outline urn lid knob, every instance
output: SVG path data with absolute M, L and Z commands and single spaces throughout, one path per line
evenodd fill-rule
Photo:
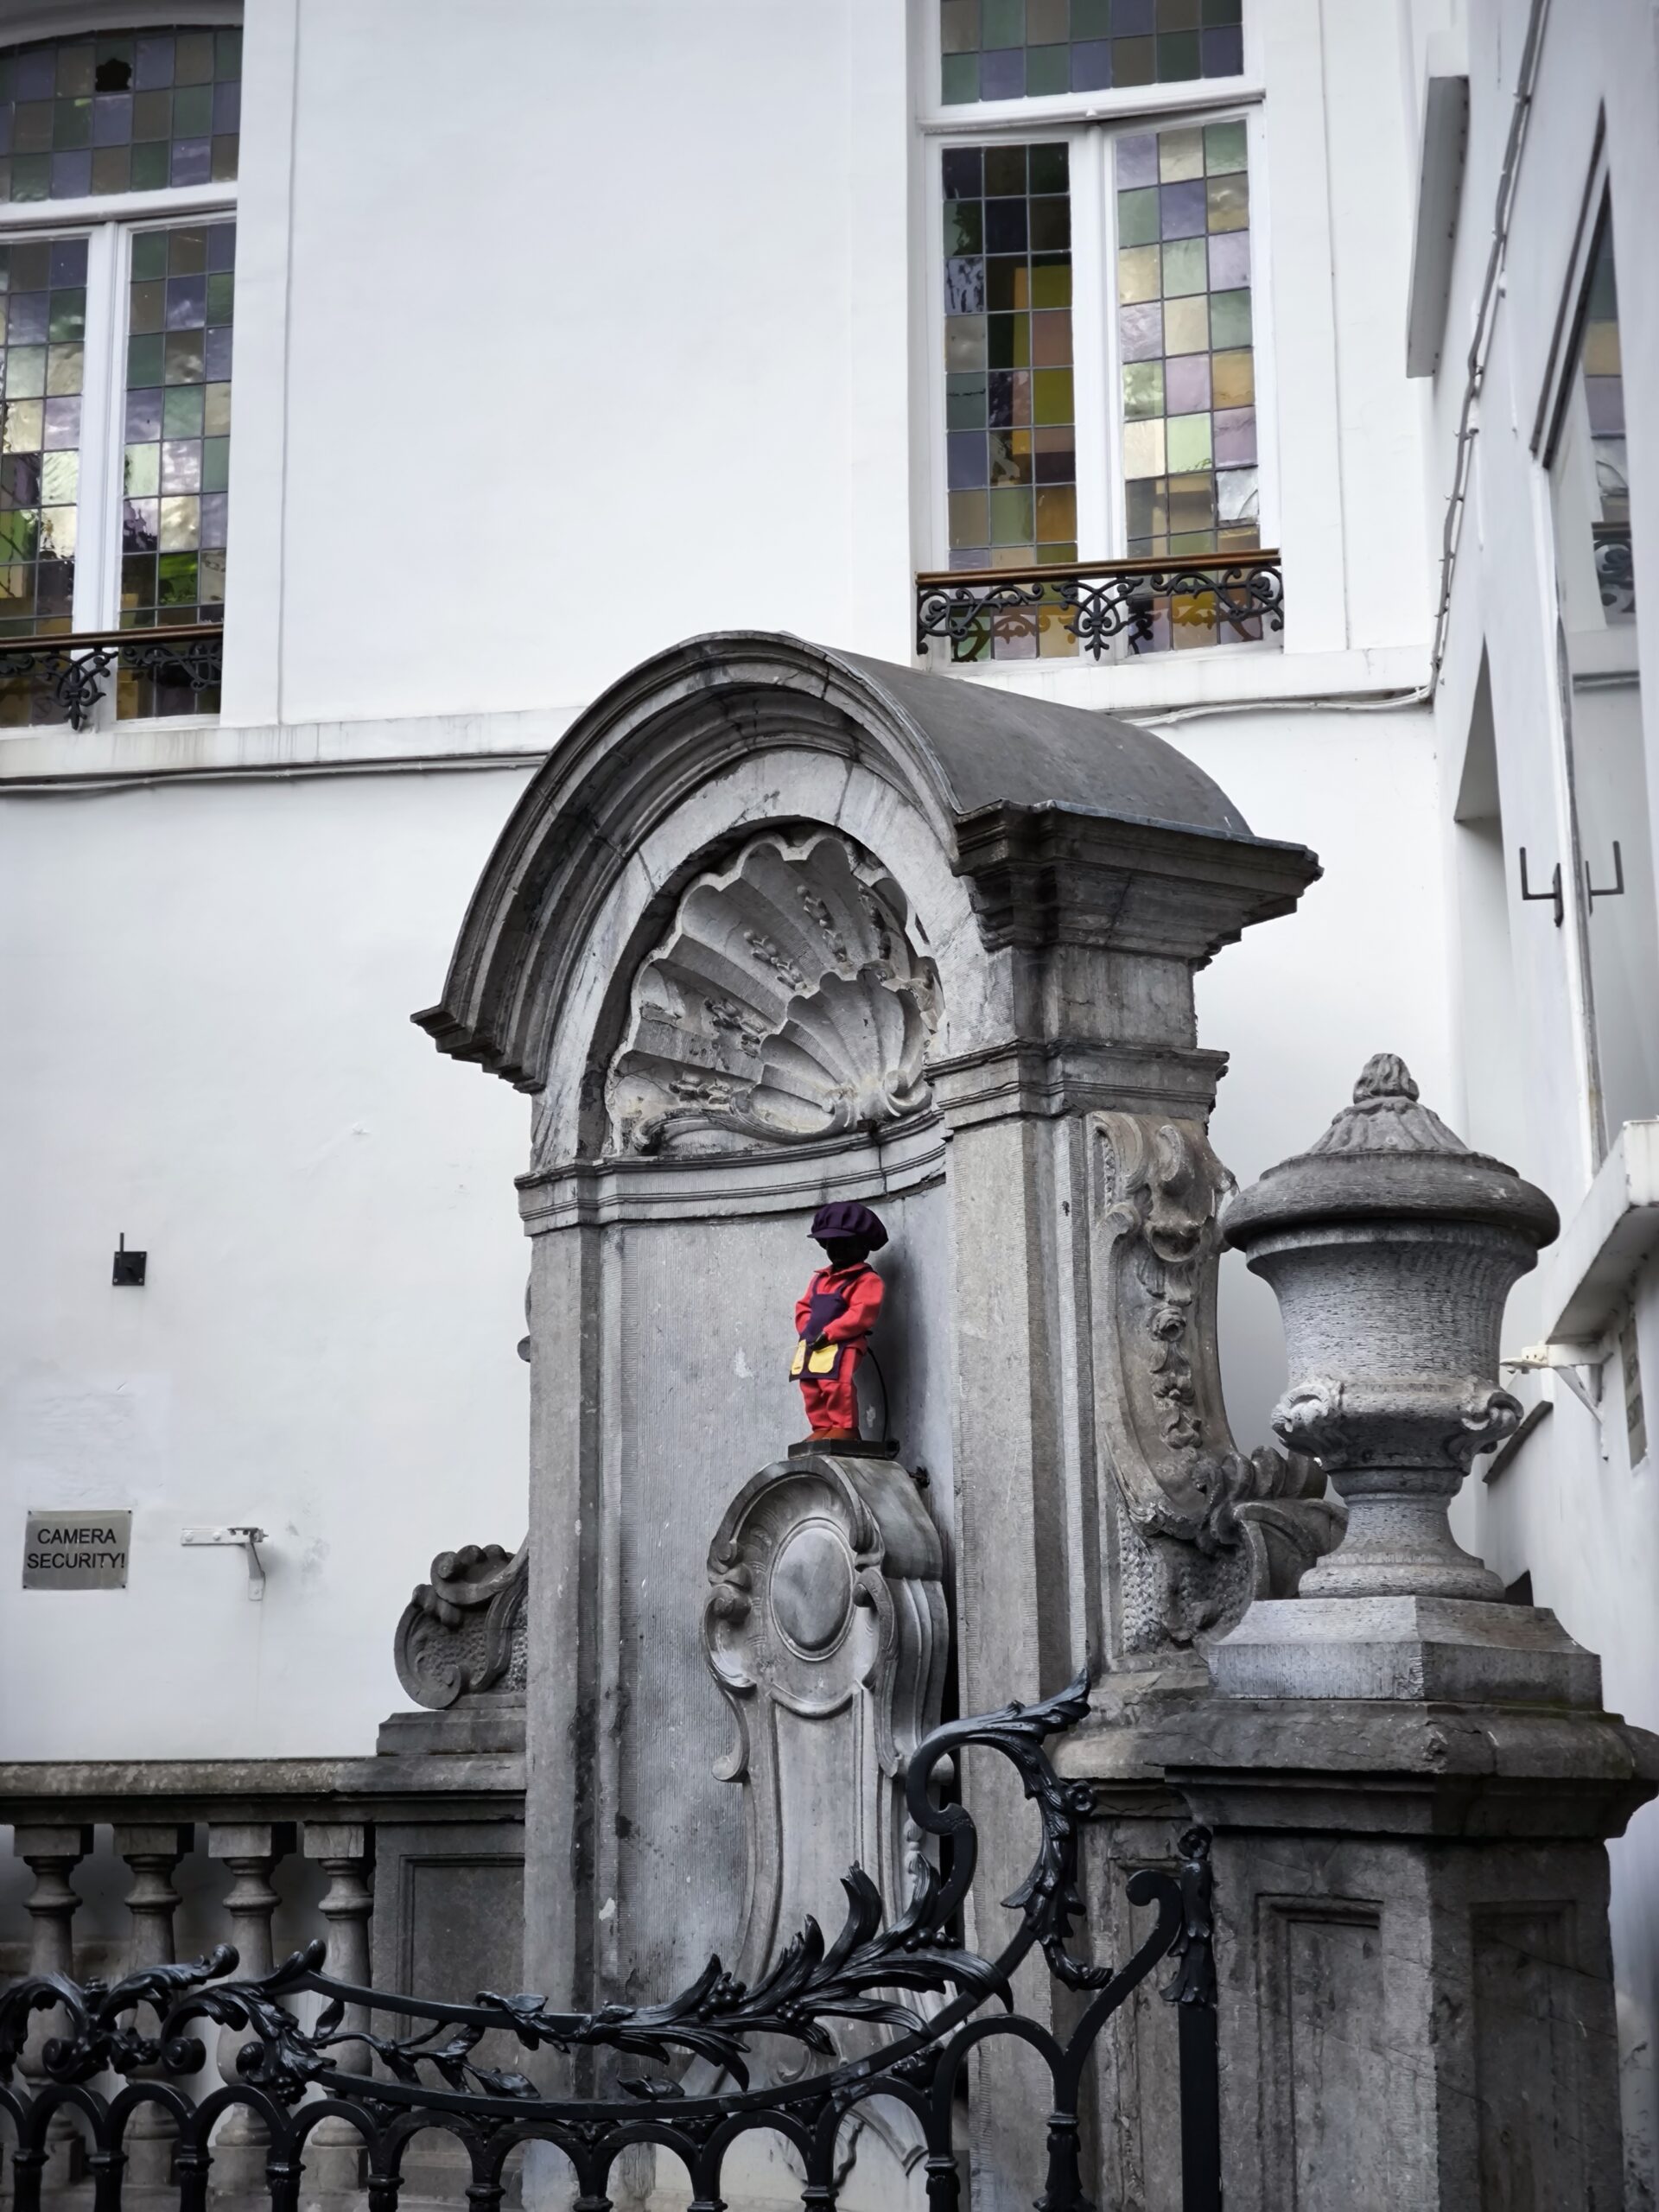
M 1306 1151 L 1268 1169 L 1255 1184 L 1237 1193 L 1223 1211 L 1221 1225 L 1225 1243 L 1248 1248 L 1263 1236 L 1325 1220 L 1395 1217 L 1475 1222 L 1513 1230 L 1537 1247 L 1551 1242 L 1560 1229 L 1556 1211 L 1548 1197 L 1502 1161 L 1472 1150 L 1421 1099 L 1417 1084 L 1400 1056 L 1382 1052 L 1370 1058 L 1354 1086 L 1351 1101 Z
M 1354 1085 L 1351 1104 L 1339 1112 L 1324 1135 L 1310 1147 L 1310 1156 L 1334 1152 L 1430 1153 L 1476 1157 L 1437 1115 L 1420 1103 L 1419 1089 L 1402 1058 L 1394 1053 L 1373 1054 Z

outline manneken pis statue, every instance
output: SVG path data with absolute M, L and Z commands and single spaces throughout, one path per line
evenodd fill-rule
M 823 1249 L 828 1264 L 814 1273 L 796 1306 L 797 1344 L 789 1372 L 800 1384 L 811 1439 L 820 1441 L 850 1441 L 860 1437 L 854 1373 L 880 1314 L 884 1292 L 882 1279 L 868 1265 L 868 1254 L 887 1243 L 887 1230 L 874 1212 L 861 1203 L 838 1202 L 817 1209 L 808 1233 Z

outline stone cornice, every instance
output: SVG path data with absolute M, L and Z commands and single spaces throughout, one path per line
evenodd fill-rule
M 874 1203 L 927 1187 L 942 1179 L 949 1132 L 937 1111 L 883 1129 L 878 1141 L 863 1133 L 785 1147 L 722 1156 L 659 1159 L 628 1157 L 567 1160 L 518 1178 L 521 1216 L 530 1234 L 582 1225 L 612 1225 L 650 1220 L 705 1219 L 716 1202 L 721 1217 L 792 1212 L 842 1198 Z
M 124 1760 L 0 1763 L 0 1806 L 14 1825 L 71 1819 L 78 1823 L 130 1821 L 138 1808 L 145 1821 L 310 1820 L 340 1821 L 522 1817 L 525 1765 L 522 1757 L 508 1755 L 226 1760 Z
M 1386 1700 L 1249 1700 L 1200 1693 L 1189 1698 L 1151 1699 L 1143 1712 L 1090 1720 L 1058 1746 L 1054 1764 L 1063 1777 L 1120 1788 L 1160 1783 L 1177 1789 L 1197 1818 L 1228 1822 L 1271 1829 L 1408 1833 L 1448 1838 L 1600 1839 L 1621 1834 L 1631 1814 L 1659 1790 L 1659 1737 L 1612 1716 L 1507 1706 L 1392 1704 Z
M 957 819 L 956 872 L 968 879 L 986 947 L 1037 950 L 1069 944 L 1204 963 L 1250 925 L 1288 913 L 1321 871 L 1314 855 L 1300 846 L 1205 830 L 1174 828 L 1065 807 L 999 803 Z
M 1180 1118 L 1207 1118 L 1229 1056 L 1216 1051 L 1062 1037 L 1050 1040 L 1030 1039 L 930 1063 L 926 1071 L 937 1101 L 952 1130 L 1016 1116 L 1048 1117 L 1116 1109 Z

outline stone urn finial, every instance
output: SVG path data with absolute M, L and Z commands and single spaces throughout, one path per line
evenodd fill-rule
M 1222 1235 L 1274 1289 L 1283 1316 L 1291 1384 L 1273 1412 L 1273 1428 L 1287 1447 L 1316 1457 L 1351 1510 L 1341 1545 L 1301 1577 L 1300 1597 L 1502 1599 L 1502 1583 L 1452 1538 L 1446 1511 L 1476 1454 L 1513 1432 L 1522 1409 L 1497 1383 L 1500 1325 L 1508 1293 L 1560 1226 L 1550 1199 L 1502 1162 L 1472 1152 L 1420 1100 L 1417 1086 L 1400 1057 L 1381 1052 L 1367 1062 L 1347 1106 L 1307 1152 L 1278 1165 L 1232 1199 L 1221 1217 Z

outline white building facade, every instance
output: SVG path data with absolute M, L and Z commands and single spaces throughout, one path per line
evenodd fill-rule
M 1656 26 L 1646 0 L 1606 0 L 1590 30 L 1556 3 L 1355 8 L 1319 0 L 721 0 L 691 11 L 648 0 L 264 0 L 173 8 L 0 5 L 13 143 L 0 224 L 10 289 L 0 508 L 0 927 L 3 927 L 4 1513 L 132 1511 L 124 1591 L 12 1591 L 0 1613 L 0 1742 L 10 1760 L 365 1753 L 397 1693 L 390 1630 L 435 1551 L 524 1529 L 524 1251 L 512 1181 L 528 1159 L 528 1105 L 443 1062 L 407 1018 L 435 999 L 465 900 L 527 778 L 575 717 L 637 662 L 699 632 L 761 629 L 1147 723 L 1216 778 L 1260 835 L 1311 845 L 1325 871 L 1294 914 L 1224 951 L 1201 984 L 1200 1042 L 1232 1054 L 1213 1138 L 1241 1179 L 1312 1140 L 1373 1050 L 1395 1050 L 1474 1140 L 1548 1188 L 1571 1228 L 1511 1312 L 1523 1396 L 1549 1409 L 1464 1504 L 1465 1533 L 1605 1659 L 1611 1706 L 1654 1724 L 1656 1498 L 1636 1370 L 1659 1363 L 1659 1297 L 1640 1274 L 1659 1157 L 1624 1125 L 1656 1115 L 1653 753 L 1638 680 L 1644 452 L 1659 435 L 1658 299 L 1637 226 L 1651 181 Z M 1614 1847 L 1633 2177 L 1650 2192 L 1659 1821 Z M 1239 1268 L 1224 1280 L 1222 1342 L 1236 1430 L 1258 1442 L 1283 1372 L 1272 1299 Z M 23 646 L 120 632 L 127 655 L 73 728 Z M 257 1605 L 241 1551 L 181 1542 L 196 1526 L 264 1529 Z M 111 1281 L 119 1241 L 147 1254 L 142 1288 Z M 131 640 L 183 630 L 146 668 Z M 794 1411 L 760 1357 L 751 1385 Z

